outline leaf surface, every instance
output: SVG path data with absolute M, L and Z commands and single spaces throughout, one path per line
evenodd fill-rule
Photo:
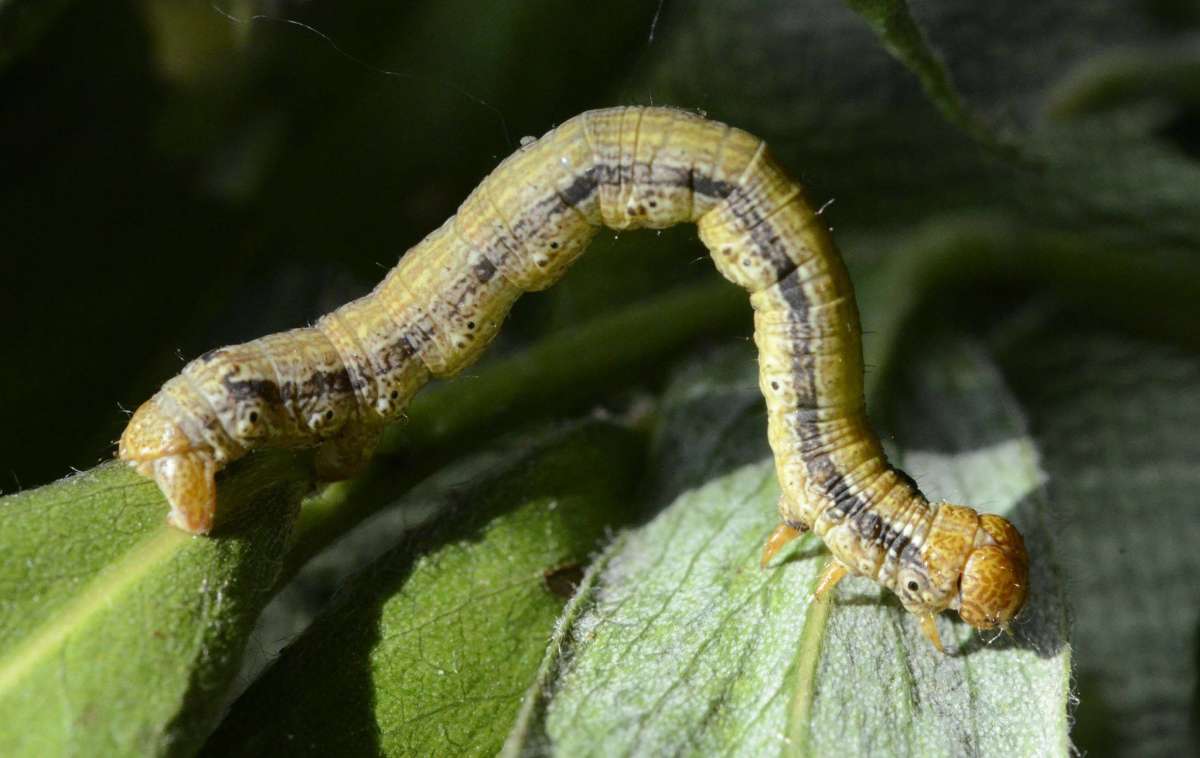
M 757 568 L 763 541 L 776 522 L 773 465 L 763 460 L 710 480 L 695 466 L 701 487 L 685 491 L 649 524 L 622 541 L 599 574 L 593 600 L 573 623 L 556 675 L 539 697 L 546 702 L 544 717 L 521 724 L 509 743 L 510 751 L 572 755 L 650 754 L 682 750 L 704 754 L 941 754 L 972 753 L 1054 754 L 1066 751 L 1070 657 L 1061 585 L 1050 551 L 1036 552 L 1033 583 L 1036 589 L 1017 640 L 985 641 L 947 615 L 939 621 L 943 636 L 958 652 L 948 657 L 935 652 L 894 598 L 867 579 L 847 580 L 832 604 L 810 604 L 811 591 L 827 555 L 813 537 L 803 539 L 771 570 Z M 899 459 L 931 493 L 1015 517 L 1035 550 L 1045 547 L 1043 475 L 1023 421 L 988 358 L 951 343 L 922 364 L 920 384 L 928 398 L 898 412 L 919 415 L 927 436 L 900 450 Z M 691 450 L 719 469 L 764 451 L 756 433 L 762 418 L 748 354 L 738 349 L 688 374 L 668 393 L 668 420 L 660 441 L 663 456 L 677 465 Z M 726 408 L 736 385 L 746 399 L 741 422 L 702 426 Z M 729 372 L 740 365 L 741 382 L 710 381 Z M 1004 422 L 998 431 L 984 420 Z
M 161 497 L 154 484 L 115 462 L 52 485 L 0 500 L 0 533 L 5 536 L 0 561 L 0 707 L 5 727 L 0 730 L 0 753 L 7 755 L 130 755 L 194 749 L 216 720 L 222 695 L 237 670 L 245 640 L 274 583 L 303 484 L 292 463 L 279 456 L 223 480 L 220 507 L 230 515 L 213 538 L 194 538 L 166 525 Z
M 295 744 L 322 753 L 440 754 L 449 749 L 466 754 L 493 754 L 500 746 L 539 667 L 558 616 L 580 580 L 589 557 L 609 528 L 632 513 L 630 493 L 641 447 L 637 434 L 608 424 L 591 423 L 516 445 L 515 454 L 469 484 L 446 487 L 439 496 L 455 503 L 448 518 L 419 537 L 392 550 L 347 585 L 335 609 L 323 616 L 235 705 L 232 714 L 207 747 L 211 755 L 257 755 L 286 750 Z

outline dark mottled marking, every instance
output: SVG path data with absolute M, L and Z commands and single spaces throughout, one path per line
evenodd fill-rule
M 249 401 L 258 401 L 274 405 L 278 405 L 281 401 L 280 387 L 273 381 L 258 379 L 237 380 L 227 377 L 222 380 L 222 384 L 229 396 L 236 401 L 242 402 Z
M 864 541 L 868 544 L 879 544 L 879 540 L 884 530 L 884 523 L 882 517 L 869 510 L 860 513 L 854 523 L 855 530 Z
M 221 382 L 231 398 L 237 401 L 257 401 L 274 405 L 280 404 L 284 398 L 304 398 L 351 394 L 356 387 L 345 367 L 330 371 L 318 371 L 311 373 L 302 383 L 284 382 L 282 386 L 271 380 L 257 379 L 238 380 L 227 377 Z
M 411 333 L 403 332 L 394 341 L 388 344 L 383 352 L 384 356 L 385 370 L 393 371 L 399 368 L 411 358 L 417 354 L 417 348 L 420 342 L 418 339 L 415 343 Z
M 833 477 L 838 475 L 838 469 L 836 463 L 831 459 L 830 455 L 828 453 L 810 457 L 805 459 L 805 466 L 811 479 L 819 484 L 824 485 Z
M 478 282 L 482 283 L 486 283 L 492 279 L 496 273 L 497 269 L 495 265 L 489 260 L 485 256 L 481 256 L 481 260 L 475 263 L 472 270 Z
M 329 371 L 315 371 L 296 388 L 299 397 L 307 397 L 322 396 L 327 394 L 342 395 L 351 394 L 356 387 L 345 367 Z M 285 388 L 293 384 L 289 382 L 285 384 Z

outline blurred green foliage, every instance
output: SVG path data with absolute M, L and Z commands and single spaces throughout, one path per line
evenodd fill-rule
M 534 592 L 507 605 L 515 620 L 536 617 L 550 643 L 539 666 L 506 670 L 523 692 L 467 731 L 439 730 L 471 703 L 478 669 L 421 717 L 422 743 L 365 704 L 353 726 L 380 731 L 366 745 L 494 751 L 652 750 L 931 752 L 1062 752 L 1069 717 L 1072 743 L 1096 755 L 1196 753 L 1199 609 L 1191 578 L 1200 572 L 1200 354 L 1200 5 L 1176 0 L 1097 4 L 1025 0 L 995 5 L 867 0 L 522 3 L 116 2 L 101 4 L 0 0 L 0 285 L 3 490 L 24 490 L 109 459 L 125 415 L 189 358 L 210 347 L 301 324 L 368 289 L 406 249 L 439 223 L 517 142 L 591 106 L 650 102 L 696 109 L 761 135 L 811 189 L 852 267 L 863 311 L 873 415 L 895 453 L 933 496 L 975 495 L 986 510 L 1009 507 L 1037 550 L 1043 588 L 1020 637 L 942 662 L 912 642 L 910 623 L 886 598 L 859 587 L 824 616 L 795 607 L 820 554 L 815 545 L 777 575 L 741 577 L 738 562 L 771 520 L 770 504 L 736 500 L 766 468 L 765 427 L 746 352 L 704 353 L 704 346 L 748 335 L 748 317 L 706 264 L 691 229 L 603 238 L 558 288 L 522 300 L 487 362 L 417 404 L 368 477 L 311 497 L 294 530 L 286 518 L 307 486 L 301 460 L 255 460 L 230 475 L 229 501 L 268 515 L 210 543 L 170 541 L 152 486 L 112 466 L 0 501 L 0 704 L 0 734 L 21 721 L 26 738 L 3 752 L 194 752 L 218 723 L 243 648 L 299 631 L 349 573 L 368 563 L 339 606 L 260 679 L 261 663 L 246 662 L 224 735 L 260 718 L 276 687 L 337 699 L 332 683 L 295 669 L 340 614 L 366 608 L 364 644 L 343 649 L 365 702 L 396 687 L 412 649 L 370 646 L 371 626 L 425 583 L 468 581 L 471 569 L 436 559 L 428 577 L 407 564 L 453 538 L 455 493 L 502 478 L 510 499 L 488 499 L 480 534 L 552 528 L 530 514 L 563 459 L 518 487 L 551 426 L 600 406 L 621 422 L 568 449 L 620 477 L 644 471 L 614 505 L 619 483 L 566 474 L 586 495 L 573 559 L 589 574 L 554 629 L 542 628 L 558 611 Z M 793 628 L 753 636 L 732 609 L 750 597 L 767 624 L 793 614 Z M 375 512 L 398 523 L 363 551 L 346 532 Z M 708 541 L 688 509 L 743 524 Z M 622 343 L 585 363 L 591 381 L 573 375 L 572 350 Z M 639 659 L 665 666 L 651 681 L 615 667 Z M 506 633 L 502 623 L 489 639 L 461 640 L 464 662 Z M 771 679 L 781 694 L 766 704 L 745 687 Z M 883 688 L 896 662 L 912 679 L 898 692 Z M 542 430 L 501 440 L 477 453 L 502 428 Z M 686 705 L 670 700 L 676 686 L 698 692 Z M 145 634 L 176 656 L 164 667 Z M 679 578 L 671 570 L 700 561 L 705 571 Z M 1036 719 L 1007 706 L 1044 702 Z M 491 542 L 467 543 L 486 567 Z M 414 524 L 427 532 L 387 552 Z M 769 724 L 795 741 L 763 742 Z M 672 529 L 689 538 L 662 556 Z M 987 452 L 1016 451 L 1026 469 Z M 655 656 L 684 650 L 693 664 Z M 1036 472 L 1032 495 L 1016 485 Z

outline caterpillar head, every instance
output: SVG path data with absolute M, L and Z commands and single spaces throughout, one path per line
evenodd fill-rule
M 980 516 L 975 544 L 968 556 L 959 583 L 958 611 L 963 620 L 975 628 L 988 629 L 998 626 L 1005 628 L 1022 608 L 1026 600 L 1028 585 L 1028 558 L 1022 537 L 1010 522 L 999 516 L 986 514 Z
M 980 515 L 971 508 L 943 503 L 939 505 L 922 552 L 922 560 L 927 567 L 932 593 L 941 600 L 923 614 L 921 620 L 923 630 L 937 648 L 941 649 L 932 615 L 945 608 L 956 609 L 965 622 L 978 629 L 1006 628 L 1025 603 L 1028 586 L 1028 559 L 1022 536 L 1011 523 L 1002 517 L 990 514 Z

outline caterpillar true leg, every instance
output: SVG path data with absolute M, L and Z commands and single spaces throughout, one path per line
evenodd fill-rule
M 172 507 L 171 523 L 196 534 L 209 531 L 213 520 L 216 471 L 255 448 L 323 445 L 316 459 L 320 475 L 337 478 L 350 474 L 364 462 L 380 428 L 400 416 L 409 400 L 430 378 L 451 376 L 480 356 L 520 293 L 548 287 L 561 277 L 602 225 L 615 229 L 658 228 L 694 222 L 721 275 L 750 292 L 759 357 L 759 381 L 768 409 L 768 433 L 782 495 L 778 508 L 783 523 L 764 545 L 763 562 L 808 528 L 820 537 L 835 559 L 822 578 L 818 594 L 826 593 L 845 574 L 866 575 L 894 591 L 937 647 L 934 614 L 952 608 L 976 628 L 1005 627 L 1023 605 L 1027 591 L 1027 558 L 1021 536 L 1008 521 L 969 508 L 927 501 L 912 479 L 889 463 L 865 413 L 859 317 L 849 276 L 826 227 L 804 194 L 760 140 L 741 130 L 670 108 L 632 108 L 588 111 L 516 151 L 474 190 L 451 219 L 403 256 L 371 294 L 329 313 L 315 325 L 212 351 L 191 362 L 135 413 L 121 440 L 120 456 L 156 481 Z
M 760 566 L 765 569 L 771 560 L 782 548 L 808 531 L 803 525 L 795 526 L 786 522 L 781 522 L 771 534 L 764 545 Z
M 814 601 L 821 601 L 826 599 L 840 581 L 849 573 L 849 569 L 840 561 L 836 558 L 831 558 L 823 570 L 814 591 Z
M 920 629 L 924 635 L 938 651 L 944 653 L 945 651 L 941 641 L 939 633 L 936 626 L 936 619 L 935 614 L 930 612 L 922 614 L 918 617 Z

